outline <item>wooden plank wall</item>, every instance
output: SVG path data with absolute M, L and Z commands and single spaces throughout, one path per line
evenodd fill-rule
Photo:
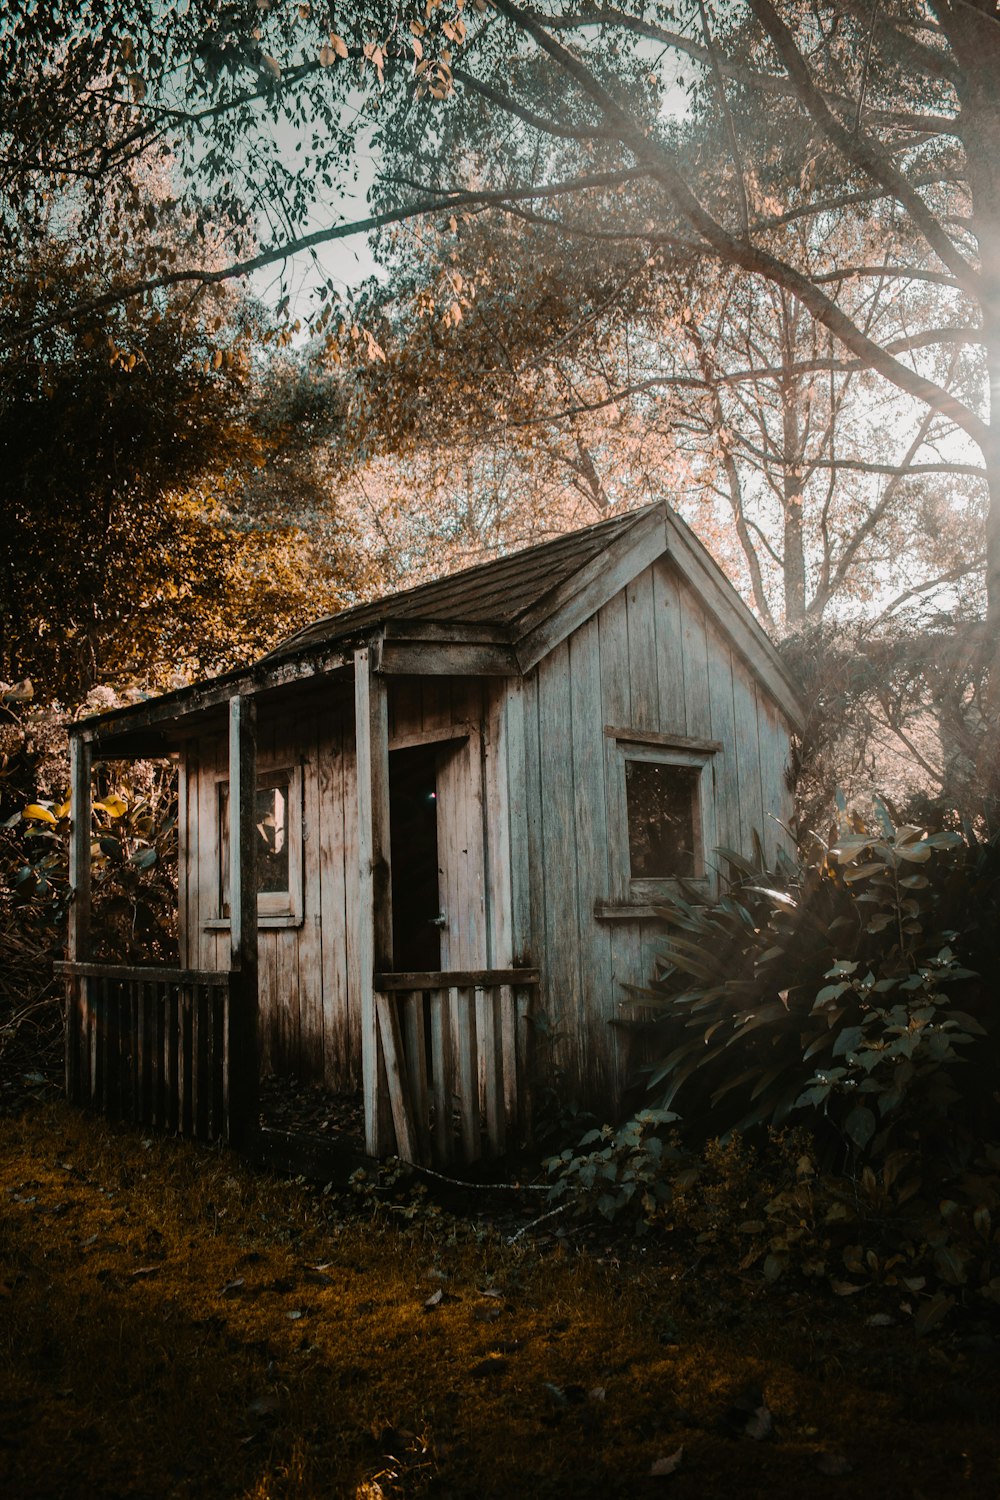
M 355 938 L 359 898 L 353 698 L 332 692 L 325 704 L 318 691 L 297 701 L 293 712 L 269 713 L 265 699 L 259 708 L 258 769 L 299 765 L 302 784 L 303 915 L 298 927 L 259 927 L 259 1041 L 263 1071 L 323 1080 L 335 1090 L 353 1091 L 361 1087 L 359 987 Z M 484 689 L 480 680 L 398 677 L 390 685 L 390 745 L 419 735 L 472 732 L 467 751 L 455 759 L 445 793 L 455 818 L 441 837 L 449 846 L 447 899 L 454 912 L 454 951 L 446 956 L 456 967 L 477 968 L 486 964 L 486 883 L 484 873 L 489 858 L 483 801 Z M 224 969 L 228 966 L 229 930 L 205 925 L 218 916 L 218 784 L 227 775 L 228 749 L 224 737 L 205 738 L 188 746 L 181 801 L 182 963 L 197 968 Z
M 533 959 L 541 964 L 546 1036 L 540 1039 L 539 1062 L 544 1073 L 599 1109 L 615 1108 L 635 1060 L 627 1032 L 608 1023 L 622 1013 L 623 983 L 644 983 L 651 975 L 659 941 L 656 924 L 633 917 L 605 920 L 594 917 L 594 903 L 612 897 L 611 859 L 623 843 L 608 796 L 604 725 L 715 740 L 724 746 L 714 759 L 718 843 L 749 851 L 753 829 L 763 837 L 770 858 L 783 837 L 774 817 L 787 818 L 791 799 L 783 778 L 789 739 L 780 714 L 668 560 L 662 558 L 644 571 L 542 662 L 524 683 L 515 714 L 524 720 L 523 766 L 515 767 L 508 747 L 509 785 L 524 787 L 523 843 L 527 850 L 532 932 L 515 933 L 519 960 Z M 515 853 L 515 925 L 523 929 L 528 922 L 517 896 L 519 866 Z

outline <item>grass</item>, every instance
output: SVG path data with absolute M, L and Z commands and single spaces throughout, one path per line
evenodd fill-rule
M 881 1500 L 1000 1494 L 1000 1440 L 996 1425 L 997 1344 L 981 1332 L 917 1340 L 910 1326 L 869 1326 L 875 1304 L 770 1287 L 725 1270 L 709 1277 L 659 1251 L 591 1255 L 524 1237 L 511 1247 L 492 1225 L 420 1209 L 409 1217 L 248 1171 L 226 1153 L 113 1127 L 54 1101 L 0 1121 L 0 1493 L 15 1500 L 55 1497 L 300 1500 L 389 1496 L 800 1496 L 877 1494 Z M 673 1474 L 650 1478 L 652 1464 L 684 1450 Z

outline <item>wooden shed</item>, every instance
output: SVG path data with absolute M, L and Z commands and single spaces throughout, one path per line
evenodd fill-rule
M 714 889 L 716 845 L 750 851 L 755 832 L 773 854 L 790 807 L 788 744 L 800 716 L 793 688 L 770 642 L 699 542 L 668 506 L 661 503 L 309 625 L 254 666 L 73 725 L 73 887 L 68 963 L 67 1087 L 72 1097 L 193 1134 L 244 1139 L 255 1130 L 257 1077 L 262 1070 L 324 1080 L 334 1090 L 363 1090 L 367 1152 L 449 1163 L 500 1152 L 529 1135 L 533 1077 L 609 1117 L 627 1085 L 633 1061 L 620 1018 L 626 985 L 649 979 L 656 944 L 653 903 L 680 878 Z M 170 971 L 95 964 L 88 953 L 90 768 L 95 759 L 176 756 L 180 771 L 179 968 Z

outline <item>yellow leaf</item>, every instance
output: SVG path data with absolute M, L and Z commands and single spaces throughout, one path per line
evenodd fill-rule
M 329 38 L 329 43 L 337 56 L 343 59 L 347 59 L 349 54 L 347 45 L 343 38 L 332 32 Z
M 25 808 L 22 815 L 26 819 L 31 819 L 54 824 L 58 821 L 50 810 L 36 803 L 32 803 Z
M 104 799 L 95 802 L 94 806 L 107 812 L 110 818 L 115 819 L 119 818 L 127 812 L 127 804 L 115 794 L 111 794 Z
M 67 800 L 55 809 L 55 818 L 61 819 L 67 816 L 71 809 L 71 801 Z

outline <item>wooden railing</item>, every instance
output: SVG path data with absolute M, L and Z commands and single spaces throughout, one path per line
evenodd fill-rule
M 234 1053 L 231 1006 L 239 974 L 149 967 L 134 968 L 100 963 L 60 963 L 55 968 L 67 981 L 66 1090 L 70 1100 L 99 1109 L 108 1116 L 205 1140 L 235 1139 L 246 1130 L 254 1093 L 230 1066 Z
M 424 1164 L 472 1163 L 484 1155 L 499 1155 L 526 1142 L 531 1127 L 528 1060 L 531 999 L 539 977 L 537 968 L 498 970 L 375 974 L 374 984 L 397 1148 L 402 1157 Z

